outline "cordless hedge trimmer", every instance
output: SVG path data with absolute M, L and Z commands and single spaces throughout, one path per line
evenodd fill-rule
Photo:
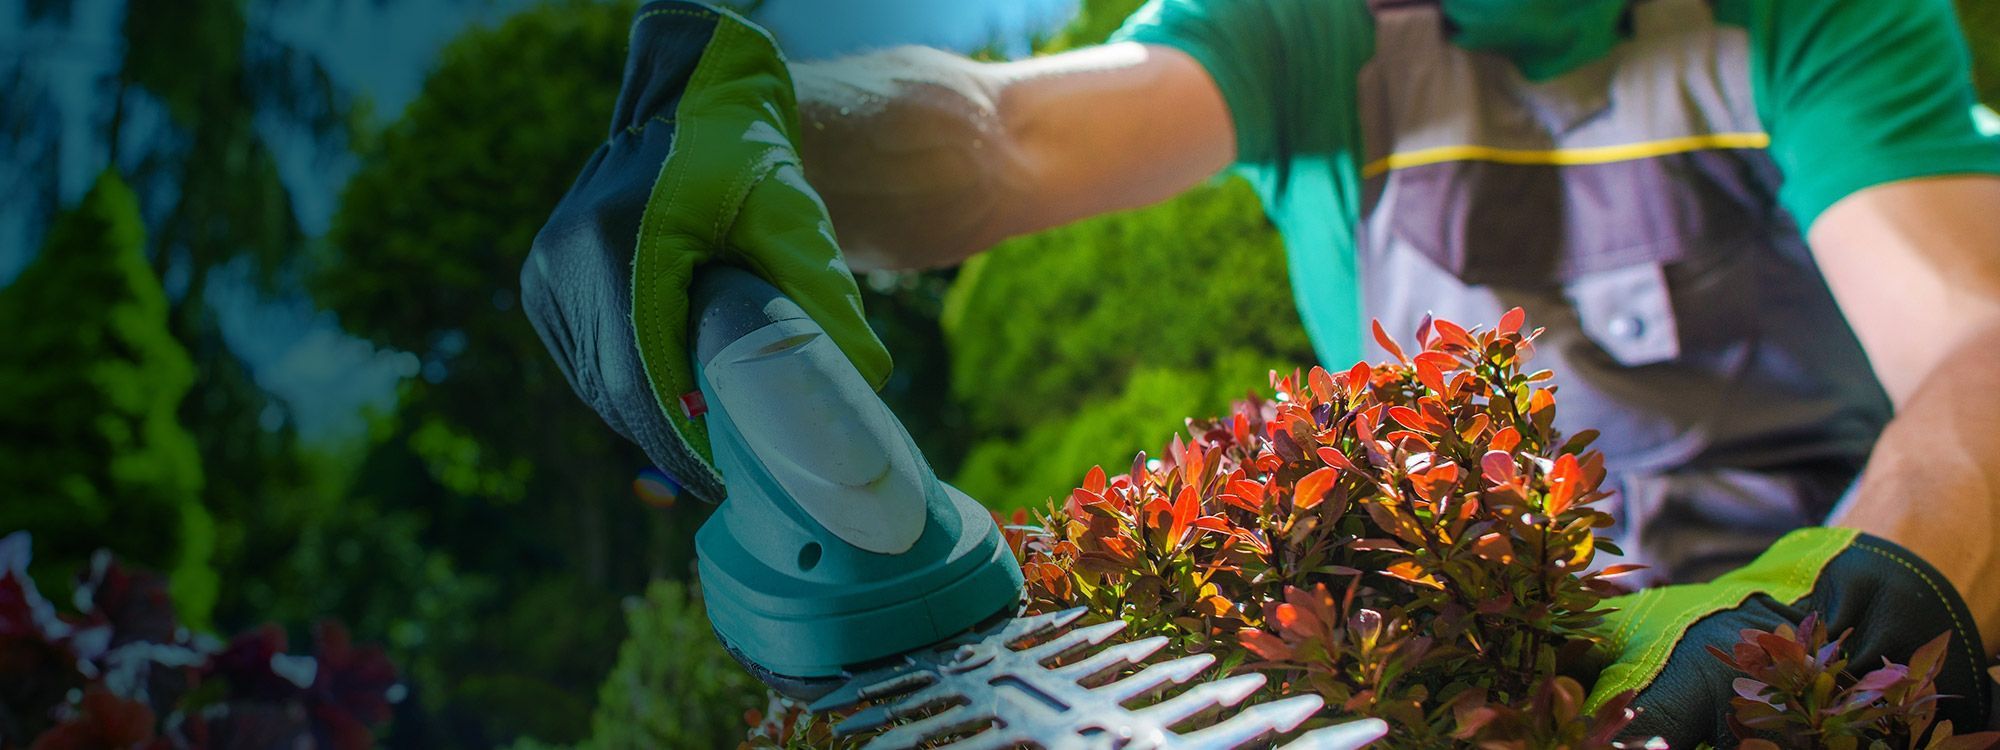
M 1181 690 L 1176 687 L 1206 675 L 1214 658 L 1202 655 L 1146 664 L 1167 641 L 1157 637 L 1103 646 L 1124 627 L 1121 620 L 1077 628 L 1082 609 L 1019 618 L 1023 575 L 988 510 L 936 477 L 903 426 L 821 328 L 767 282 L 730 266 L 702 270 L 691 295 L 695 365 L 716 466 L 726 482 L 727 498 L 695 537 L 709 619 L 724 644 L 746 667 L 783 694 L 813 702 L 813 710 L 852 712 L 835 733 L 873 735 L 868 747 L 1235 748 L 1296 729 L 1323 706 L 1318 696 L 1304 695 L 1247 707 L 1241 704 L 1266 681 L 1258 673 L 1219 678 Z M 1318 729 L 1294 739 L 1286 748 L 1351 750 L 1383 735 L 1387 726 L 1372 718 Z

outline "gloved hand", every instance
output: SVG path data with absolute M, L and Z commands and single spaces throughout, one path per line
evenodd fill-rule
M 798 108 L 788 70 L 770 35 L 733 13 L 690 2 L 653 2 L 641 7 L 634 22 L 629 57 L 607 142 L 599 147 L 537 237 L 521 274 L 525 311 L 574 389 L 610 426 L 642 447 L 654 463 L 699 497 L 719 502 L 724 489 L 712 465 L 706 429 L 689 414 L 682 397 L 696 391 L 689 351 L 688 288 L 698 266 L 715 262 L 739 264 L 774 284 L 813 318 L 878 389 L 890 373 L 890 357 L 863 319 L 858 289 L 841 256 L 825 207 L 805 180 L 797 152 Z
M 1671 748 L 1692 748 L 1703 743 L 1732 748 L 1737 742 L 1728 725 L 1735 679 L 1744 675 L 1706 651 L 1710 645 L 1730 654 L 1743 629 L 1773 630 L 1780 624 L 1796 625 L 1809 613 L 1816 612 L 1833 638 L 1852 628 L 1844 644 L 1850 672 L 1865 673 L 1882 665 L 1883 657 L 1905 665 L 1917 648 L 1948 631 L 1951 637 L 1936 684 L 1941 695 L 1937 719 L 1951 721 L 1956 735 L 1987 727 L 1992 688 L 1985 671 L 1986 657 L 1976 626 L 1952 585 L 1920 558 L 1890 542 L 1845 528 L 1805 528 L 1787 535 L 1756 560 L 1709 583 L 1667 586 L 1609 600 L 1606 606 L 1619 608 L 1600 628 L 1609 641 L 1592 655 L 1603 667 L 1586 703 L 1589 712 L 1626 690 L 1637 690 L 1638 717 L 1628 729 L 1628 738 L 1662 737 Z

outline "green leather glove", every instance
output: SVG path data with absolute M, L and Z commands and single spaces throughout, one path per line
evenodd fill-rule
M 627 67 L 606 143 L 597 150 L 537 237 L 521 275 L 524 309 L 574 389 L 615 429 L 641 446 L 655 464 L 699 497 L 718 502 L 724 493 L 691 395 L 696 389 L 689 351 L 688 289 L 697 268 L 706 263 L 737 264 L 765 278 L 815 319 L 872 385 L 879 388 L 890 372 L 890 357 L 864 320 L 857 286 L 841 256 L 825 206 L 805 180 L 796 146 L 799 130 L 796 99 L 787 67 L 770 35 L 733 13 L 690 2 L 652 2 L 638 10 Z
M 1706 651 L 1711 645 L 1729 654 L 1743 629 L 1772 630 L 1816 612 L 1834 638 L 1851 629 L 1844 644 L 1851 672 L 1866 672 L 1882 665 L 1883 658 L 1906 664 L 1917 648 L 1948 631 L 1950 640 L 1936 685 L 1945 698 L 1938 703 L 1938 719 L 1951 721 L 1958 735 L 1987 727 L 1992 689 L 1985 671 L 1985 652 L 1971 616 L 1950 583 L 1917 556 L 1887 541 L 1847 529 L 1811 528 L 1790 533 L 1752 563 L 1709 583 L 1668 586 L 1610 600 L 1605 604 L 1619 609 L 1600 628 L 1609 641 L 1593 655 L 1602 669 L 1586 703 L 1588 712 L 1626 690 L 1638 690 L 1634 705 L 1641 713 L 1628 730 L 1628 737 L 1661 737 L 1673 748 L 1692 748 L 1703 743 L 1732 748 L 1737 742 L 1728 724 L 1734 679 L 1745 676 Z

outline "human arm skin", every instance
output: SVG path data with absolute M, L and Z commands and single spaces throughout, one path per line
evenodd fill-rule
M 1896 414 L 1875 448 L 1854 501 L 1830 522 L 1884 537 L 1914 551 L 1940 570 L 1966 600 L 1990 655 L 2000 643 L 2000 488 L 2000 176 L 1965 176 L 1902 181 L 1860 191 L 1834 205 L 1814 223 L 1809 236 L 1819 266 L 1896 407 Z
M 931 268 L 952 265 L 1009 237 L 1045 229 L 1096 214 L 1147 205 L 1177 194 L 1224 169 L 1235 157 L 1234 127 L 1220 92 L 1200 64 L 1184 53 L 1166 47 L 1120 43 L 1014 62 L 983 63 L 934 49 L 907 47 L 826 62 L 793 65 L 803 127 L 802 149 L 808 180 L 826 202 L 849 264 L 858 270 Z

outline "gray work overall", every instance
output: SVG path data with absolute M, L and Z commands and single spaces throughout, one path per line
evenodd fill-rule
M 1607 57 L 1548 81 L 1530 83 L 1503 57 L 1456 48 L 1438 8 L 1426 3 L 1383 3 L 1375 8 L 1377 51 L 1358 79 L 1365 168 L 1358 260 L 1366 313 L 1406 339 L 1427 312 L 1465 324 L 1490 324 L 1509 308 L 1523 306 L 1532 325 L 1546 327 L 1534 365 L 1557 372 L 1559 427 L 1566 432 L 1598 428 L 1616 496 L 1606 504 L 1621 521 L 1613 533 L 1632 559 L 1654 566 L 1654 582 L 1703 580 L 1747 561 L 1786 530 L 1819 522 L 1853 482 L 1892 409 L 1815 265 L 1797 224 L 1777 203 L 1779 181 L 1753 101 L 1745 32 L 1717 24 L 1703 0 L 1647 0 L 1633 5 L 1629 37 Z

